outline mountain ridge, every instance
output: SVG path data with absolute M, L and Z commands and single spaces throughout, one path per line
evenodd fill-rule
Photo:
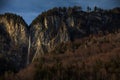
M 1 60 L 0 65 L 1 63 L 0 74 L 1 74 L 5 71 L 9 70 L 18 71 L 22 68 L 24 68 L 26 65 L 26 60 L 27 52 L 28 42 L 27 44 L 28 40 L 27 38 L 28 36 L 28 32 L 27 25 L 23 19 L 21 19 L 23 18 L 15 14 L 7 13 L 6 14 L 0 15 L 0 37 L 1 35 L 0 39 L 1 38 L 0 42 L 0 46 L 1 50 L 0 48 L 1 53 L 0 54 L 1 58 L 0 58 Z
M 3 41 L 1 39 L 0 43 L 1 49 L 3 53 L 7 54 L 9 59 L 11 60 L 7 63 L 13 64 L 11 63 L 15 63 L 13 68 L 11 69 L 15 68 L 15 71 L 18 71 L 22 66 L 22 68 L 36 59 L 43 55 L 53 51 L 57 48 L 56 47 L 62 43 L 70 42 L 68 41 L 74 42 L 75 39 L 81 39 L 85 37 L 87 37 L 91 35 L 105 35 L 109 33 L 115 33 L 120 32 L 119 27 L 120 29 L 120 8 L 115 8 L 111 10 L 104 10 L 99 8 L 95 8 L 95 10 L 91 12 L 89 8 L 88 11 L 82 11 L 81 7 L 65 8 L 66 7 L 63 8 L 54 8 L 46 12 L 44 12 L 40 15 L 28 26 L 22 18 L 22 17 L 19 16 L 14 14 L 9 13 L 2 15 L 0 15 L 0 34 Z M 9 47 L 7 46 L 6 46 L 9 42 Z M 5 44 L 5 46 L 7 47 L 3 48 Z M 7 41 L 4 40 L 6 39 Z M 3 57 L 4 58 L 7 56 Z
M 48 11 L 43 13 L 36 18 L 30 26 L 30 31 L 32 36 L 33 36 L 31 40 L 33 40 L 32 43 L 33 41 L 31 48 L 32 46 L 33 51 L 39 52 L 38 55 L 40 54 L 40 51 L 38 50 L 42 50 L 41 54 L 44 53 L 50 52 L 50 51 L 54 50 L 54 49 L 58 44 L 63 43 L 69 41 L 74 41 L 74 39 L 79 38 L 80 38 L 94 34 L 101 34 L 106 35 L 104 34 L 110 33 L 119 32 L 119 28 L 120 22 L 118 19 L 120 16 L 120 12 L 119 8 L 116 8 L 112 10 L 104 10 L 96 7 L 94 11 L 90 11 L 90 9 L 88 9 L 88 12 L 82 11 L 81 7 L 65 8 L 65 7 L 63 8 L 53 8 L 52 10 L 48 10 Z M 35 47 L 35 46 L 42 47 L 39 49 Z M 36 41 L 34 41 L 35 38 Z M 37 31 L 32 31 L 35 30 Z M 48 44 L 50 45 L 45 45 Z M 43 52 L 46 51 L 48 52 Z M 39 42 L 39 46 L 38 44 Z M 41 46 L 40 44 L 41 42 Z

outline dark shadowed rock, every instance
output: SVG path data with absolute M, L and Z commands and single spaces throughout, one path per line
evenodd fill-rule
M 75 41 L 73 40 L 77 38 L 81 38 L 94 34 L 100 34 L 104 35 L 108 33 L 111 33 L 118 32 L 120 27 L 120 22 L 119 18 L 120 18 L 119 8 L 118 8 L 111 10 L 103 10 L 99 8 L 97 8 L 99 9 L 94 11 L 88 12 L 81 11 L 81 9 L 69 8 L 55 8 L 53 9 L 43 13 L 36 18 L 32 23 L 30 26 L 31 44 L 31 55 L 34 56 L 33 59 L 41 55 L 49 52 L 55 49 L 55 47 L 61 43 L 64 43 L 70 41 Z
M 31 23 L 30 27 L 28 27 L 28 26 L 22 18 L 23 17 L 18 16 L 14 14 L 7 13 L 2 15 L 0 15 L 0 71 L 1 73 L 8 70 L 12 70 L 17 71 L 22 68 L 24 67 L 32 61 L 36 60 L 35 59 L 40 57 L 40 56 L 56 50 L 56 47 L 67 42 L 72 42 L 76 39 L 80 39 L 85 37 L 89 37 L 91 35 L 105 35 L 109 33 L 115 33 L 120 32 L 119 27 L 120 29 L 120 8 L 116 8 L 111 10 L 103 10 L 99 8 L 96 8 L 95 11 L 87 12 L 81 10 L 81 7 L 65 8 L 66 7 L 62 8 L 55 8 L 50 10 L 46 12 L 44 12 L 40 15 Z M 61 49 L 60 46 L 59 49 Z
M 7 14 L 0 15 L 0 57 L 1 55 L 0 60 L 1 58 L 0 63 L 0 70 L 1 74 L 5 69 L 5 71 L 10 70 L 17 71 L 21 68 L 25 67 L 26 63 L 27 56 L 28 40 L 28 29 L 27 29 L 28 27 L 24 20 L 22 19 L 23 18 L 14 14 L 6 13 Z

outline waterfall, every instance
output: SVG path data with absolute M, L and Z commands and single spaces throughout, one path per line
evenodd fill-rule
M 29 63 L 30 52 L 31 42 L 30 35 L 29 37 L 28 41 L 29 39 L 28 50 L 27 61 L 27 66 Z

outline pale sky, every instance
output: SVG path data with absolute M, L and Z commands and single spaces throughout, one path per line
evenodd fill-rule
M 41 12 L 45 11 L 54 7 L 63 7 L 67 6 L 65 7 L 72 6 L 80 6 L 84 9 L 82 10 L 85 10 L 87 6 L 90 6 L 91 8 L 95 6 L 97 6 L 101 8 L 107 9 L 111 9 L 115 7 L 120 7 L 120 0 L 0 0 L 0 13 L 11 12 L 11 13 L 15 13 L 23 17 L 25 21 L 29 24 L 31 23 L 34 18 L 35 20 L 35 16 L 36 18 Z

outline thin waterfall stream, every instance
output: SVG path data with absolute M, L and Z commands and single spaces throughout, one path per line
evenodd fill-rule
M 29 63 L 30 51 L 31 43 L 31 39 L 29 35 L 29 39 L 28 50 L 27 61 L 27 66 Z

